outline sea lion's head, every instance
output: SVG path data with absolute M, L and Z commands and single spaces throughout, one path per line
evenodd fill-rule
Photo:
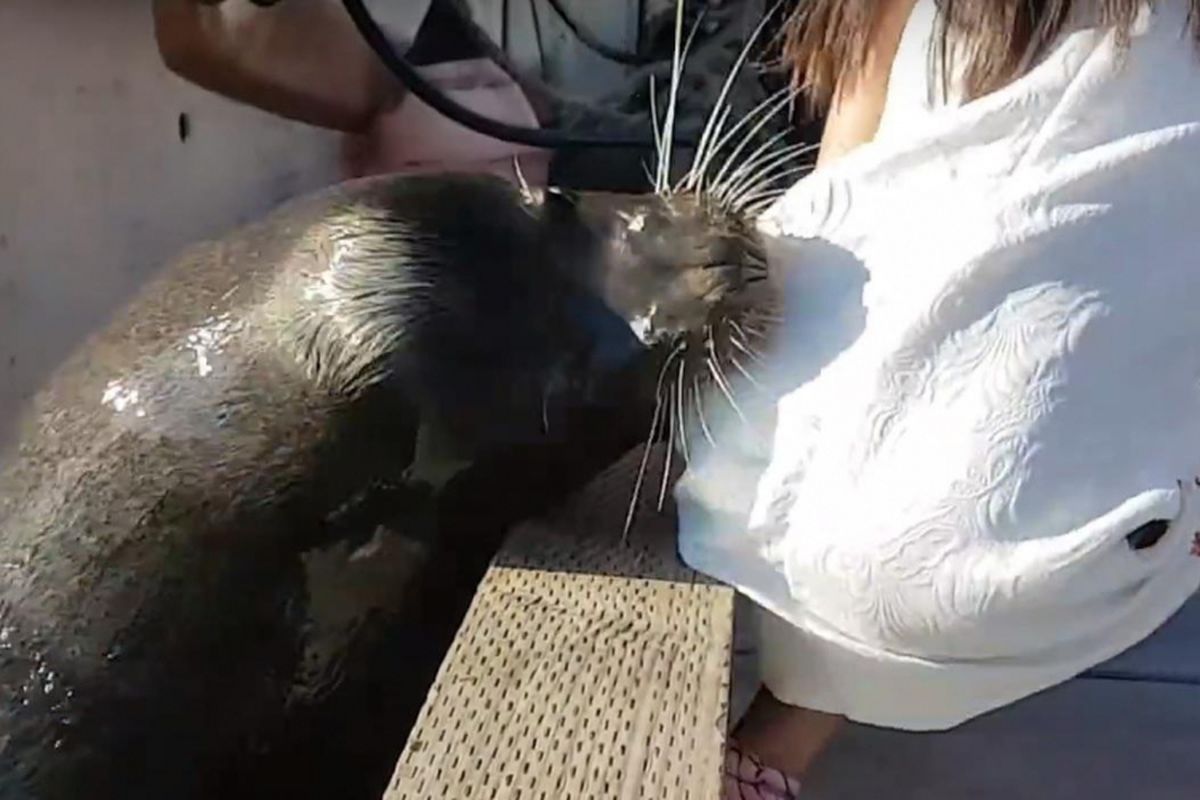
M 588 284 L 645 347 L 676 347 L 686 340 L 706 336 L 770 301 L 763 247 L 749 221 L 731 211 L 692 193 L 668 196 L 551 191 L 546 192 L 546 214 L 558 253 L 556 260 Z
M 752 418 L 754 404 L 765 398 L 758 374 L 770 330 L 777 322 L 775 289 L 768 276 L 764 247 L 754 228 L 752 218 L 699 192 L 630 195 L 550 190 L 545 193 L 544 216 L 554 262 L 598 299 L 635 345 L 639 392 L 652 408 L 649 435 L 677 443 L 686 462 L 700 437 L 715 446 L 715 423 L 728 414 Z M 665 496 L 669 463 L 663 474 L 660 497 Z

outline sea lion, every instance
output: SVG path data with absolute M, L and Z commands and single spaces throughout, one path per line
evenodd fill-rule
M 523 191 L 496 177 L 442 175 L 374 178 L 349 183 L 297 200 L 229 236 L 189 249 L 58 370 L 38 397 L 0 476 L 0 796 L 33 800 L 231 797 L 237 792 L 277 794 L 279 786 L 240 786 L 228 776 L 295 733 L 296 719 L 316 719 L 314 741 L 336 743 L 370 699 L 365 693 L 345 695 L 334 713 L 320 709 L 358 669 L 359 625 L 371 610 L 397 606 L 441 534 L 439 498 L 467 466 L 568 435 L 572 411 L 627 402 L 632 388 L 656 378 L 651 353 L 678 350 L 744 296 L 762 261 L 755 238 L 738 217 L 691 194 L 631 196 Z M 338 591 L 338 566 L 369 564 Z M 403 681 L 404 654 L 392 652 L 390 680 Z M 381 743 L 393 759 L 404 741 Z

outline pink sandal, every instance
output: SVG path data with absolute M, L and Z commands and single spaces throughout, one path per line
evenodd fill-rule
M 736 741 L 731 740 L 727 747 L 722 800 L 799 800 L 800 782 L 775 769 L 766 766 L 755 756 L 744 751 Z

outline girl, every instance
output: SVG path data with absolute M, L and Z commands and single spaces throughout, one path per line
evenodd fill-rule
M 1200 0 L 807 0 L 790 21 L 784 52 L 809 98 L 829 111 L 818 168 L 784 195 L 761 221 L 787 305 L 778 340 L 805 352 L 772 354 L 778 401 L 767 447 L 738 446 L 738 424 L 724 425 L 722 446 L 692 460 L 678 487 L 682 555 L 691 565 L 735 586 L 757 604 L 763 687 L 734 732 L 725 786 L 728 798 L 795 798 L 801 777 L 845 719 L 906 730 L 943 730 L 1062 682 L 1138 643 L 1174 614 L 1200 587 L 1200 396 L 1200 336 L 1191 307 L 1200 290 L 1194 210 L 1200 203 Z

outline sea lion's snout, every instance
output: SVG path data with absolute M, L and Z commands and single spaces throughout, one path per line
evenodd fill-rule
M 628 315 L 628 324 L 635 337 L 647 348 L 675 342 L 681 337 L 699 334 L 719 322 L 728 313 L 726 306 L 737 299 L 746 289 L 748 282 L 746 266 L 738 263 L 704 263 L 699 265 L 675 264 L 653 276 L 637 271 L 631 273 L 632 277 L 621 293 L 634 311 Z
M 763 269 L 760 249 L 753 234 L 739 219 L 689 196 L 638 198 L 606 195 L 583 195 L 573 198 L 569 219 L 589 234 L 579 235 L 577 241 L 590 241 L 596 257 L 593 261 L 593 284 L 610 310 L 623 319 L 634 338 L 645 348 L 674 347 L 684 338 L 700 336 L 727 316 Z

